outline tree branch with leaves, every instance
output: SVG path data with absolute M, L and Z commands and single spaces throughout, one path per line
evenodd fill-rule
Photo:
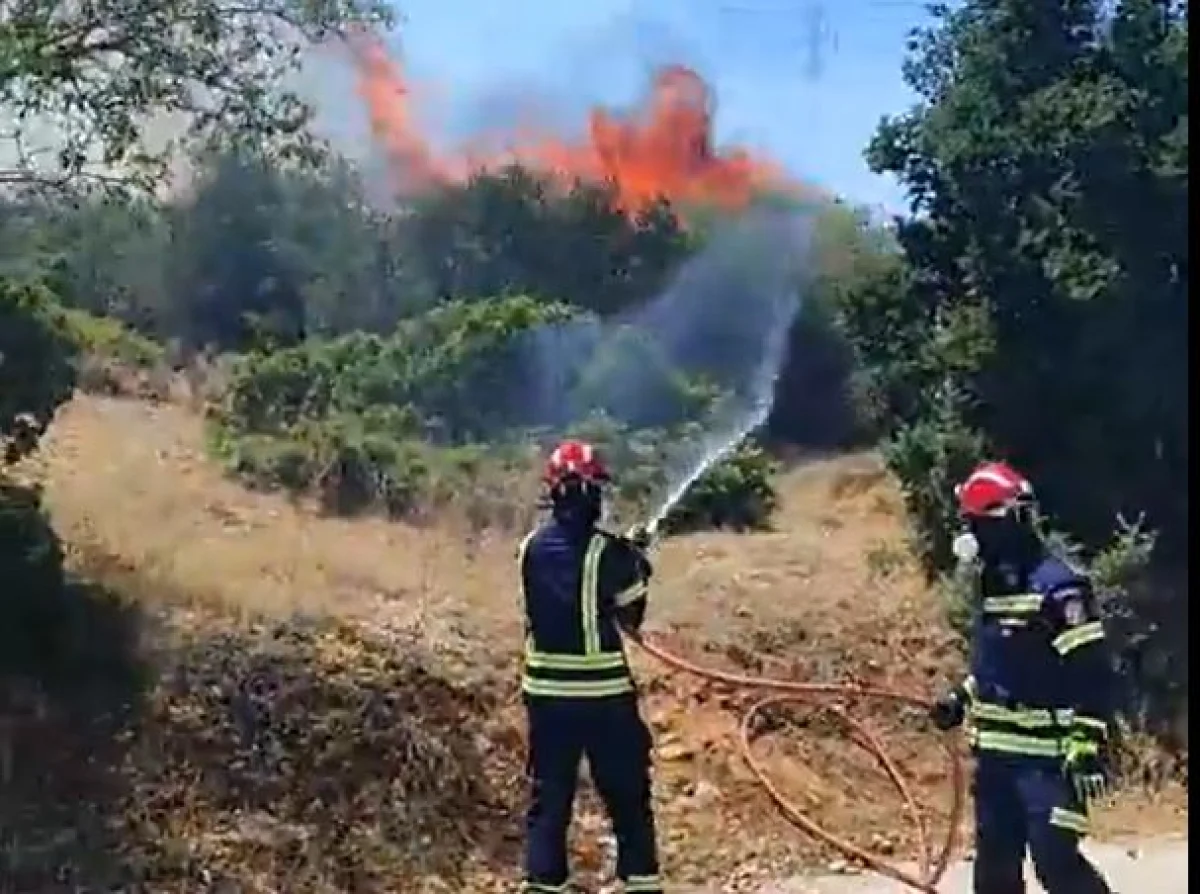
M 286 81 L 300 67 L 307 49 L 360 28 L 387 26 L 392 19 L 388 4 L 378 0 L 4 0 L 0 10 L 0 184 L 63 188 L 80 184 L 151 187 L 161 178 L 179 146 L 275 145 L 285 157 L 309 157 L 320 149 L 307 128 L 313 110 Z M 164 124 L 181 137 L 152 146 L 153 129 Z

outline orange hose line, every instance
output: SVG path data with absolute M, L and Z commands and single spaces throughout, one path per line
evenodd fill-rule
M 930 853 L 927 827 L 911 788 L 877 736 L 838 706 L 824 699 L 835 697 L 849 697 L 890 701 L 928 709 L 931 703 L 926 698 L 890 689 L 843 684 L 804 682 L 741 674 L 702 666 L 671 652 L 639 635 L 629 633 L 629 637 L 649 654 L 667 666 L 703 679 L 740 689 L 764 691 L 771 693 L 753 705 L 742 718 L 740 748 L 743 758 L 782 814 L 794 826 L 871 869 L 925 894 L 937 894 L 937 885 L 945 873 L 957 843 L 957 836 L 965 801 L 965 776 L 962 761 L 952 742 L 943 742 L 952 784 L 950 815 L 945 837 L 936 858 Z M 806 702 L 831 713 L 853 733 L 857 744 L 874 757 L 900 795 L 916 829 L 918 849 L 918 870 L 915 874 L 830 832 L 805 815 L 771 780 L 765 767 L 753 754 L 753 720 L 767 707 L 788 702 Z

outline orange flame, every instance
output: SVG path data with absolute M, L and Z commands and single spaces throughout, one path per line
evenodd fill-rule
M 592 110 L 585 138 L 576 141 L 529 133 L 507 135 L 505 150 L 489 153 L 478 150 L 438 154 L 416 123 L 414 91 L 398 61 L 390 56 L 378 40 L 362 37 L 349 44 L 358 77 L 358 93 L 367 105 L 372 131 L 386 153 L 398 183 L 415 190 L 466 179 L 474 172 L 493 170 L 515 161 L 567 187 L 575 181 L 612 184 L 615 207 L 633 216 L 664 198 L 679 208 L 697 205 L 738 212 L 767 191 L 791 191 L 791 185 L 779 164 L 755 157 L 745 149 L 716 150 L 712 141 L 712 94 L 699 74 L 680 64 L 658 70 L 646 100 L 632 113 L 623 117 L 602 109 Z

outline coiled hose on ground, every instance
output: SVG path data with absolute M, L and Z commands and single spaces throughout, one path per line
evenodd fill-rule
M 965 783 L 962 762 L 952 740 L 948 738 L 941 743 L 947 757 L 952 784 L 949 820 L 944 841 L 935 857 L 930 848 L 929 831 L 911 789 L 877 736 L 827 699 L 845 697 L 885 700 L 928 709 L 931 703 L 925 698 L 887 689 L 843 684 L 802 682 L 740 674 L 701 666 L 677 655 L 640 635 L 629 634 L 630 638 L 650 655 L 669 667 L 703 679 L 741 689 L 770 693 L 753 705 L 742 719 L 740 743 L 742 755 L 753 773 L 788 821 L 798 828 L 878 873 L 889 877 L 917 891 L 935 894 L 953 853 L 964 806 Z M 808 817 L 786 797 L 770 779 L 765 768 L 752 754 L 753 721 L 760 712 L 771 706 L 790 702 L 809 703 L 836 716 L 854 735 L 857 743 L 876 759 L 902 798 L 916 829 L 918 852 L 918 870 L 915 874 L 828 831 Z

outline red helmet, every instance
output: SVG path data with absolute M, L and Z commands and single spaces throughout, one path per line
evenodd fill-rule
M 559 444 L 551 454 L 544 469 L 543 481 L 552 491 L 570 480 L 575 479 L 584 484 L 599 485 L 610 480 L 608 471 L 597 450 L 590 444 L 580 441 L 568 440 Z
M 955 490 L 960 513 L 965 517 L 1002 517 L 1020 507 L 1032 505 L 1034 498 L 1033 488 L 1029 480 L 1010 466 L 1001 462 L 987 462 L 978 466 Z

